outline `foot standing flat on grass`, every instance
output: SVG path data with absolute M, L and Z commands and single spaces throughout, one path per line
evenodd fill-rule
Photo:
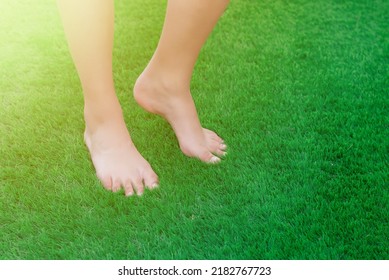
M 127 196 L 136 193 L 140 196 L 146 187 L 151 189 L 158 185 L 158 177 L 149 164 L 140 154 L 133 143 L 124 121 L 120 104 L 115 93 L 112 69 L 112 58 L 114 23 L 114 0 L 57 0 L 71 53 L 82 84 L 85 104 L 84 113 L 86 128 L 84 135 L 85 142 L 89 150 L 96 173 L 105 188 L 115 192 L 122 188 Z

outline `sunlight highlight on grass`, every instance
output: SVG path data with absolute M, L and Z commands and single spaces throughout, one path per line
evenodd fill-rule
M 389 202 L 388 179 L 388 78 L 387 1 L 310 1 L 234 0 L 204 48 L 197 63 L 192 84 L 193 94 L 204 126 L 217 131 L 229 145 L 228 158 L 219 166 L 209 166 L 181 154 L 172 130 L 164 120 L 143 111 L 133 100 L 131 92 L 134 82 L 148 62 L 157 43 L 164 16 L 165 2 L 134 0 L 116 1 L 114 73 L 117 92 L 133 139 L 142 155 L 149 160 L 161 179 L 160 189 L 130 199 L 105 191 L 97 180 L 82 139 L 84 125 L 81 87 L 67 47 L 55 1 L 26 0 L 16 1 L 7 0 L 0 3 L 0 259 L 384 259 L 389 256 L 388 225 Z

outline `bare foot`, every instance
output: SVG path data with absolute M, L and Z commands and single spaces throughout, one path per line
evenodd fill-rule
M 180 148 L 184 154 L 190 157 L 195 157 L 207 163 L 217 163 L 221 161 L 221 157 L 226 155 L 226 146 L 223 140 L 216 133 L 201 126 L 193 100 L 190 91 L 189 87 L 181 86 L 173 82 L 167 82 L 149 75 L 146 69 L 136 82 L 134 89 L 134 96 L 139 105 L 149 112 L 160 115 L 168 121 L 174 130 L 179 142 Z
M 123 188 L 126 196 L 132 195 L 136 192 L 139 195 L 143 194 L 145 186 L 150 189 L 157 187 L 158 182 L 158 178 L 148 162 L 144 159 L 134 146 L 124 122 L 121 109 L 117 100 L 113 100 L 111 103 L 109 102 L 100 107 L 95 104 L 89 107 L 85 107 L 85 111 L 86 129 L 84 135 L 84 139 L 91 155 L 91 158 L 98 177 L 106 189 L 115 192 Z

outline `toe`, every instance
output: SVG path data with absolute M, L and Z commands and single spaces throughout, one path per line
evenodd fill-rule
M 219 149 L 218 149 L 213 153 L 216 155 L 220 157 L 225 157 L 227 154 L 227 152 L 223 150 Z
M 227 147 L 225 144 L 221 144 L 218 142 L 214 140 L 210 140 L 212 141 L 208 141 L 208 145 L 207 145 L 210 152 L 215 155 L 220 156 L 225 156 L 225 151 Z
M 214 151 L 218 151 L 216 150 L 220 149 L 221 145 L 220 143 L 214 140 L 210 140 L 212 141 L 207 141 L 208 145 L 207 145 L 209 150 L 213 152 Z
M 133 179 L 132 184 L 133 188 L 135 189 L 138 196 L 141 196 L 143 194 L 144 190 L 144 186 L 141 178 L 140 177 L 138 178 Z
M 124 189 L 126 197 L 127 196 L 132 196 L 134 193 L 133 187 L 131 181 L 127 181 L 124 185 Z
M 144 182 L 146 187 L 150 189 L 153 189 L 157 187 L 158 185 L 158 177 L 156 173 L 152 171 L 150 171 L 145 174 L 144 175 Z
M 105 176 L 97 175 L 97 176 L 101 182 L 105 189 L 110 190 L 112 189 L 112 181 L 110 176 Z
M 113 182 L 112 187 L 112 191 L 115 192 L 119 191 L 121 186 L 121 183 L 119 179 L 117 178 L 116 178 L 112 180 Z
M 220 143 L 223 143 L 223 139 L 215 133 L 215 132 L 204 128 L 204 131 L 205 133 L 209 138 L 214 140 Z
M 222 160 L 218 157 L 216 156 L 213 156 L 209 161 L 209 163 L 214 164 L 218 163 Z
M 208 151 L 204 151 L 204 152 L 200 154 L 199 159 L 205 162 L 210 163 L 216 163 L 220 162 L 220 158 L 214 155 L 210 152 Z

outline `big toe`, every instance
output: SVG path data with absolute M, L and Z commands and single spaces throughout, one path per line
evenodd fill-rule
M 207 150 L 205 150 L 199 154 L 198 158 L 202 161 L 208 163 L 210 163 L 215 164 L 220 162 L 221 160 L 220 158 L 214 155 L 214 154 Z

